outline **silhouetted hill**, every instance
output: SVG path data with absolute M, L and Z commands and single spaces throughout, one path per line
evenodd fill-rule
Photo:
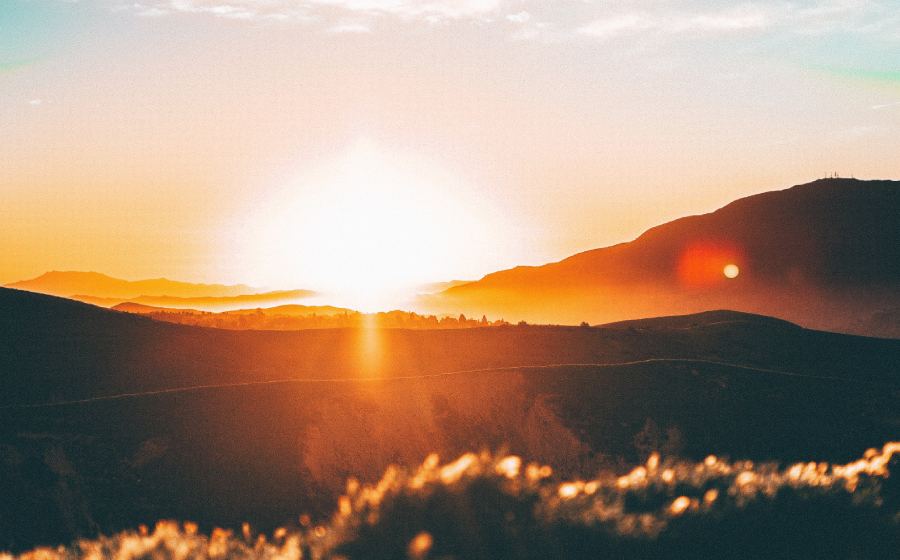
M 255 293 L 254 289 L 245 285 L 200 284 L 175 281 L 162 278 L 132 281 L 120 279 L 96 272 L 64 271 L 51 271 L 33 279 L 20 281 L 9 284 L 5 287 L 66 297 L 78 294 L 88 296 L 121 299 L 129 299 L 144 295 L 149 296 L 202 297 L 227 297 Z
M 619 469 L 642 458 L 653 447 L 699 460 L 709 453 L 756 459 L 804 459 L 849 460 L 867 448 L 900 437 L 900 341 L 857 337 L 808 330 L 786 322 L 726 311 L 604 327 L 525 326 L 453 330 L 331 329 L 293 332 L 229 331 L 174 325 L 39 294 L 0 288 L 0 496 L 0 549 L 58 542 L 171 517 L 234 526 L 245 520 L 265 530 L 304 512 L 330 513 L 348 475 L 374 481 L 390 463 L 416 464 L 431 451 L 448 458 L 471 449 L 503 448 L 555 466 L 563 476 L 582 476 L 600 467 Z
M 649 319 L 642 323 L 656 328 L 633 329 L 537 326 L 423 331 L 399 329 L 317 329 L 297 332 L 253 331 L 225 331 L 158 322 L 136 314 L 121 313 L 51 296 L 0 288 L 0 340 L 5 351 L 0 354 L 0 381 L 6 389 L 0 397 L 0 405 L 88 398 L 104 395 L 198 385 L 293 378 L 325 378 L 394 377 L 484 368 L 562 364 L 612 363 L 657 358 L 711 358 L 733 363 L 819 375 L 828 374 L 879 383 L 896 379 L 895 365 L 900 363 L 900 341 L 871 339 L 807 330 L 786 322 L 727 312 L 704 314 L 682 319 L 693 326 L 688 329 L 665 328 L 673 319 Z M 744 318 L 740 321 L 721 321 L 722 316 Z
M 186 309 L 196 308 L 208 311 L 224 311 L 249 307 L 291 304 L 300 299 L 314 296 L 315 292 L 308 290 L 283 290 L 262 292 L 244 285 L 196 284 L 160 279 L 128 281 L 93 272 L 64 272 L 52 271 L 33 279 L 12 283 L 6 287 L 65 297 L 103 307 L 113 307 L 128 302 L 147 306 Z
M 308 290 L 279 290 L 273 291 L 222 297 L 194 297 L 156 296 L 143 295 L 129 299 L 128 301 L 149 306 L 182 309 L 196 308 L 208 311 L 227 311 L 244 309 L 250 306 L 270 306 L 287 305 L 297 300 L 314 296 L 315 292 Z
M 425 295 L 430 294 L 438 293 L 454 287 L 469 283 L 472 280 L 449 280 L 451 281 L 436 282 L 424 284 L 417 287 L 417 293 Z
M 776 318 L 749 313 L 726 310 L 713 310 L 693 314 L 655 317 L 614 322 L 600 325 L 601 328 L 616 329 L 653 330 L 683 330 L 715 325 L 752 325 L 762 328 L 799 328 L 795 324 Z
M 154 313 L 161 313 L 166 312 L 199 314 L 204 312 L 200 310 L 185 308 L 172 308 L 152 306 L 134 302 L 128 301 L 117 304 L 110 307 L 111 310 L 142 315 L 148 315 Z M 83 301 L 76 297 L 75 301 Z
M 315 292 L 304 290 L 284 290 L 226 297 L 196 297 L 186 298 L 171 296 L 140 296 L 126 300 L 80 295 L 67 296 L 71 299 L 102 307 L 115 308 L 121 311 L 136 312 L 141 309 L 146 313 L 154 312 L 153 310 L 179 312 L 245 312 L 248 306 L 260 306 L 289 307 L 295 304 L 287 303 L 314 296 Z
M 352 309 L 325 305 L 309 305 L 288 304 L 271 307 L 250 309 L 243 309 L 228 311 L 223 313 L 238 315 L 257 313 L 279 316 L 292 316 L 303 317 L 313 315 L 335 315 L 349 313 L 357 313 L 357 311 Z
M 538 322 L 604 322 L 665 314 L 685 314 L 721 307 L 781 317 L 810 327 L 872 335 L 889 335 L 897 329 L 868 319 L 900 304 L 900 182 L 826 179 L 788 189 L 742 198 L 710 214 L 682 218 L 651 229 L 632 242 L 584 252 L 555 263 L 534 267 L 523 266 L 490 274 L 478 281 L 454 287 L 423 302 L 432 309 L 485 313 Z M 731 263 L 739 267 L 739 276 L 729 280 L 722 270 Z

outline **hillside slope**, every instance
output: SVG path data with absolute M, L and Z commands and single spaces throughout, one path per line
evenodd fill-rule
M 51 271 L 32 279 L 14 282 L 5 287 L 67 297 L 78 294 L 97 297 L 129 299 L 143 295 L 154 296 L 197 297 L 227 297 L 254 293 L 254 289 L 245 285 L 200 284 L 175 281 L 162 278 L 132 281 L 115 278 L 98 272 L 64 271 Z
M 13 290 L 0 290 L 0 460 L 0 548 L 51 544 L 171 517 L 234 527 L 245 521 L 268 530 L 304 512 L 329 514 L 349 475 L 375 481 L 390 463 L 416 464 L 432 451 L 448 458 L 471 449 L 506 449 L 555 466 L 562 476 L 580 476 L 602 467 L 617 469 L 642 459 L 652 448 L 701 460 L 708 453 L 763 460 L 819 459 L 847 461 L 869 447 L 900 438 L 900 342 L 811 331 L 783 321 L 726 311 L 600 327 L 507 327 L 426 331 L 343 329 L 294 332 L 240 332 L 171 325 L 53 297 Z
M 524 319 L 537 322 L 605 322 L 665 314 L 685 314 L 721 307 L 781 317 L 809 327 L 874 335 L 889 335 L 897 331 L 894 325 L 883 325 L 884 312 L 900 305 L 900 182 L 829 179 L 740 199 L 712 213 L 682 218 L 650 229 L 634 241 L 581 253 L 551 264 L 500 271 L 422 300 L 425 307 L 502 315 L 508 320 Z M 730 279 L 722 272 L 729 263 L 738 266 L 739 276 Z M 882 322 L 868 319 L 881 312 Z
M 201 284 L 159 279 L 129 281 L 94 272 L 62 271 L 52 271 L 35 278 L 7 284 L 9 288 L 64 297 L 103 307 L 112 307 L 125 303 L 131 303 L 148 306 L 182 309 L 196 308 L 208 311 L 223 311 L 253 307 L 289 304 L 316 294 L 310 290 L 293 290 L 261 291 L 246 285 Z
M 647 321 L 653 328 L 638 329 L 535 326 L 422 331 L 399 329 L 315 329 L 303 331 L 228 331 L 157 322 L 138 315 L 107 310 L 61 298 L 0 288 L 0 381 L 6 389 L 0 397 L 0 405 L 72 400 L 107 395 L 218 383 L 251 382 L 284 379 L 356 379 L 398 377 L 476 369 L 557 364 L 603 364 L 662 358 L 704 358 L 751 366 L 880 382 L 894 382 L 900 362 L 900 341 L 862 338 L 807 330 L 786 322 L 736 312 L 717 312 L 698 315 L 690 321 L 692 328 L 670 328 L 666 319 Z

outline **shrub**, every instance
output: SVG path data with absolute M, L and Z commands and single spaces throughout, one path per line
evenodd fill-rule
M 56 549 L 38 549 L 23 555 L 23 559 L 130 558 L 323 558 L 451 558 L 460 559 L 535 558 L 892 558 L 900 544 L 900 484 L 888 475 L 900 461 L 900 443 L 890 443 L 849 464 L 799 463 L 783 468 L 775 464 L 755 464 L 749 461 L 727 462 L 711 455 L 699 464 L 663 459 L 656 453 L 623 477 L 608 473 L 589 479 L 558 482 L 547 465 L 524 464 L 519 457 L 467 454 L 443 466 L 434 454 L 416 469 L 389 468 L 378 484 L 362 485 L 351 479 L 330 524 L 278 531 L 270 538 L 253 534 L 246 526 L 240 535 L 217 529 L 207 538 L 193 524 L 159 523 L 154 531 L 127 532 Z

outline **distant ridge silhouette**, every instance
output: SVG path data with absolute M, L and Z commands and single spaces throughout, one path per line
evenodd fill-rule
M 245 285 L 200 284 L 169 280 L 163 278 L 131 281 L 112 277 L 102 273 L 71 271 L 51 271 L 33 279 L 10 283 L 6 287 L 68 298 L 103 307 L 112 307 L 125 303 L 180 309 L 195 308 L 212 311 L 219 311 L 257 306 L 287 304 L 316 294 L 310 290 L 290 290 L 264 291 Z
M 710 214 L 684 217 L 650 229 L 633 241 L 584 252 L 544 266 L 522 266 L 489 274 L 480 279 L 419 300 L 428 310 L 494 314 L 515 321 L 521 319 L 537 322 L 595 323 L 726 308 L 780 317 L 809 327 L 877 336 L 900 336 L 900 326 L 891 321 L 900 305 L 900 182 L 887 180 L 823 179 L 807 184 L 739 199 Z M 738 277 L 731 279 L 724 274 L 725 265 L 737 265 Z
M 319 306 L 313 306 L 294 304 L 286 304 L 269 307 L 259 308 L 248 308 L 229 310 L 220 313 L 228 315 L 239 315 L 258 314 L 305 317 L 312 315 L 334 315 L 348 313 L 360 313 L 352 309 L 325 305 Z M 204 311 L 190 308 L 168 307 L 162 307 L 140 303 L 135 301 L 127 301 L 110 307 L 112 310 L 138 314 L 149 314 L 165 312 L 180 313 L 204 313 Z
M 32 279 L 7 284 L 6 287 L 66 297 L 80 295 L 107 298 L 121 298 L 128 299 L 140 296 L 209 297 L 227 297 L 251 294 L 260 291 L 246 285 L 203 284 L 175 281 L 163 278 L 130 281 L 117 278 L 97 272 L 67 271 L 50 271 Z

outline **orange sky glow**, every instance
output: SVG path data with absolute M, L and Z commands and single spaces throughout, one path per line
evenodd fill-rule
M 752 8 L 726 9 L 715 3 L 635 3 L 626 10 L 592 3 L 545 4 L 527 1 L 407 2 L 230 2 L 228 11 L 213 2 L 29 2 L 14 0 L 0 8 L 0 240 L 0 284 L 33 277 L 47 270 L 94 270 L 129 279 L 165 276 L 185 280 L 320 290 L 334 297 L 329 301 L 372 309 L 392 306 L 426 282 L 476 278 L 500 268 L 553 261 L 577 252 L 632 239 L 653 225 L 684 215 L 711 211 L 737 198 L 835 173 L 871 178 L 900 176 L 900 82 L 895 17 L 872 4 L 835 4 L 833 11 L 763 2 Z

